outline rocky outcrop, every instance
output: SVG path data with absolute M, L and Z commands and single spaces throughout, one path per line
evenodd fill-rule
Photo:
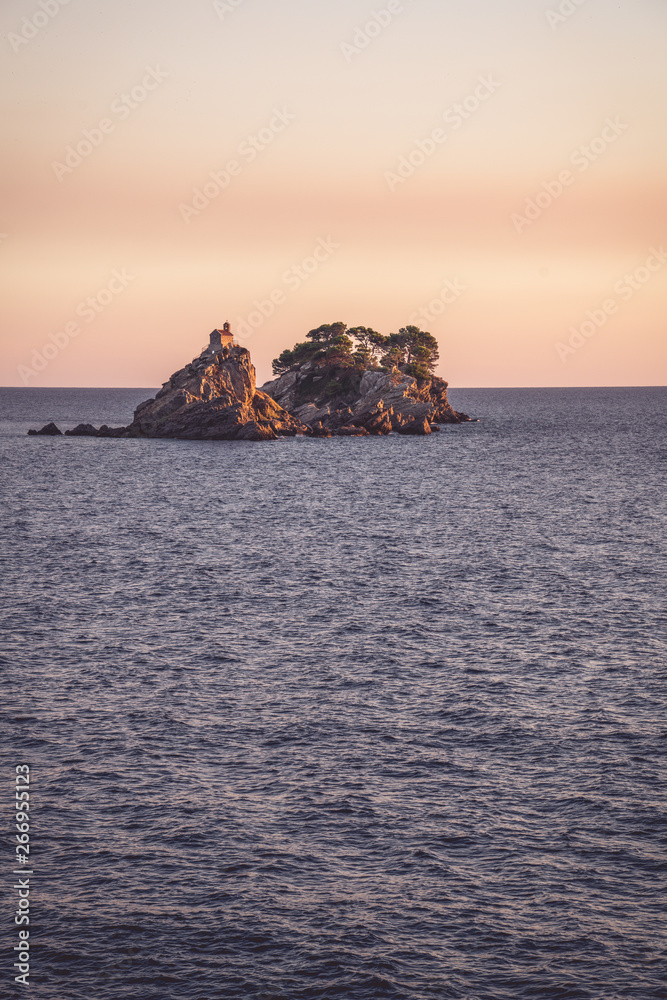
M 104 424 L 100 428 L 96 428 L 92 425 L 82 423 L 71 429 L 64 432 L 66 436 L 108 437 L 129 437 L 128 428 L 123 427 L 111 428 Z
M 443 379 L 418 380 L 397 370 L 389 372 L 378 369 L 359 370 L 350 367 L 319 365 L 311 361 L 263 385 L 262 390 L 307 426 L 312 436 L 386 435 L 393 431 L 408 435 L 427 435 L 443 423 L 459 423 L 470 420 L 467 415 L 454 411 L 447 398 L 447 384 Z
M 29 435 L 36 435 L 55 436 L 63 434 L 54 422 L 50 422 L 39 430 L 31 429 L 28 432 Z
M 273 399 L 256 388 L 255 371 L 247 349 L 234 346 L 222 350 L 214 355 L 206 351 L 185 368 L 174 374 L 153 399 L 149 399 L 137 407 L 132 424 L 127 429 L 129 436 L 237 440 L 269 440 L 306 432 L 307 428 Z
M 429 435 L 443 423 L 459 423 L 471 419 L 453 410 L 447 398 L 447 383 L 438 378 L 418 380 L 395 369 L 391 372 L 382 369 L 308 362 L 257 389 L 249 352 L 241 346 L 207 347 L 194 361 L 171 376 L 154 398 L 142 402 L 135 411 L 132 423 L 126 427 L 96 427 L 85 423 L 65 432 L 68 436 L 175 438 L 197 440 L 274 440 L 280 437 L 306 434 L 313 437 L 386 435 L 392 432 L 407 435 Z M 53 422 L 38 431 L 30 429 L 29 434 L 56 435 L 61 433 Z
M 209 347 L 184 368 L 172 375 L 155 397 L 141 403 L 135 411 L 132 423 L 128 427 L 111 428 L 105 425 L 96 428 L 89 424 L 81 424 L 65 433 L 70 436 L 173 438 L 197 440 L 274 440 L 279 437 L 307 433 L 309 428 L 284 409 L 271 397 L 256 389 L 255 371 L 246 348 L 231 346 L 212 351 Z M 61 433 L 55 425 L 51 424 L 41 430 L 28 433 L 52 434 Z

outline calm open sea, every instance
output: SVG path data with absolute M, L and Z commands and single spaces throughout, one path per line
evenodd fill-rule
M 294 439 L 262 444 L 26 437 L 28 426 L 124 423 L 150 390 L 3 390 L 1 404 L 3 637 L 0 684 L 6 739 L 2 757 L 6 817 L 17 763 L 31 766 L 31 997 L 41 1000 L 447 1000 L 645 1000 L 667 996 L 665 942 L 667 671 L 665 652 L 665 390 L 656 389 L 452 390 L 452 405 L 482 419 L 426 438 Z M 0 995 L 13 996 L 14 890 L 10 889 Z M 12 839 L 4 882 L 11 887 Z

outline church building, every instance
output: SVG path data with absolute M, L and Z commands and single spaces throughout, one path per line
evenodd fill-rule
M 225 322 L 222 329 L 216 329 L 211 332 L 209 350 L 213 353 L 217 353 L 224 347 L 232 347 L 234 342 L 229 322 Z

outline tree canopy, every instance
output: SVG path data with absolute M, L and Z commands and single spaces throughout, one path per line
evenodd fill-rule
M 342 321 L 329 324 L 324 324 L 306 334 L 306 341 L 298 343 L 291 349 L 286 349 L 273 362 L 274 375 L 280 375 L 309 361 L 317 363 L 364 369 L 398 370 L 419 379 L 430 379 L 439 359 L 438 341 L 431 334 L 413 326 L 402 327 L 398 332 L 385 335 L 366 327 L 349 328 Z

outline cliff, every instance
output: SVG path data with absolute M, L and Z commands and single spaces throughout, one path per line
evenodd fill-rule
M 447 397 L 447 382 L 437 377 L 419 380 L 396 369 L 391 373 L 371 367 L 365 370 L 356 367 L 320 364 L 310 361 L 263 385 L 262 390 L 300 421 L 307 425 L 313 436 L 383 434 L 395 431 L 401 434 L 429 434 L 443 423 L 459 423 L 470 420 L 468 416 L 452 409 Z
M 208 350 L 172 376 L 155 397 L 140 404 L 135 411 L 132 424 L 126 429 L 129 436 L 235 440 L 270 440 L 282 436 L 292 436 L 307 431 L 302 423 L 288 413 L 269 396 L 256 389 L 256 378 L 249 351 L 233 345 L 213 355 Z

